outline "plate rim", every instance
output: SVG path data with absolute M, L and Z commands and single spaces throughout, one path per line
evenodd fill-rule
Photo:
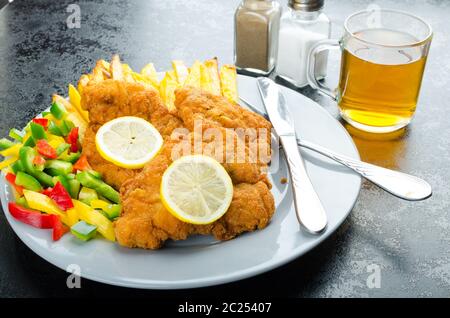
M 345 216 L 342 220 L 334 225 L 312 242 L 307 242 L 308 246 L 298 246 L 291 250 L 290 254 L 280 259 L 275 259 L 241 270 L 223 275 L 177 281 L 171 281 L 147 279 L 131 280 L 125 280 L 115 277 L 109 279 L 104 277 L 88 273 L 82 273 L 80 277 L 108 285 L 139 289 L 160 290 L 167 290 L 188 289 L 213 286 L 237 281 L 256 276 L 282 266 L 300 257 L 314 249 L 333 234 L 341 226 L 351 213 L 358 200 L 361 191 L 362 179 L 359 175 L 358 182 L 358 189 L 353 200 L 351 207 L 346 211 Z M 17 231 L 13 222 L 17 222 L 10 214 L 6 212 L 8 201 L 6 197 L 6 193 L 3 188 L 0 193 L 3 211 L 9 224 L 13 231 L 28 248 L 46 261 L 60 269 L 66 272 L 65 262 L 51 256 L 51 253 L 41 253 L 40 248 L 33 247 L 30 240 L 21 231 Z M 350 142 L 358 160 L 360 159 L 360 154 L 349 132 L 343 127 L 339 121 L 335 118 L 317 102 L 312 99 L 289 87 L 277 83 L 278 86 L 288 89 L 315 104 L 317 110 L 334 121 Z M 251 78 L 253 77 L 239 74 L 238 77 L 244 77 Z M 5 181 L 3 172 L 2 182 L 9 187 Z

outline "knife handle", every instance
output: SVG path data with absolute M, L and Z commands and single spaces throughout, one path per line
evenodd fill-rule
M 324 230 L 327 224 L 327 217 L 322 204 L 311 182 L 307 173 L 297 145 L 296 135 L 287 135 L 279 137 L 285 153 L 290 174 L 293 191 L 294 203 L 298 220 L 303 227 L 308 231 L 314 234 L 318 234 Z

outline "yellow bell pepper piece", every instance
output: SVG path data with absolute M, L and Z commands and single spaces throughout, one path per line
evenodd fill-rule
M 72 200 L 75 208 L 78 213 L 80 219 L 90 224 L 97 226 L 97 231 L 101 234 L 107 239 L 111 241 L 115 241 L 115 235 L 114 230 L 113 223 L 101 213 L 95 210 L 91 207 L 77 200 Z
M 54 201 L 47 196 L 43 194 L 33 191 L 24 189 L 23 192 L 24 195 L 30 208 L 43 212 L 60 216 L 62 222 L 67 225 L 70 225 L 70 223 L 65 212 L 58 207 Z
M 55 93 L 52 97 L 52 101 L 55 102 L 57 102 L 64 106 L 68 113 L 68 115 L 73 115 L 79 117 L 81 122 L 83 122 L 84 126 L 86 126 L 87 122 L 81 115 L 80 113 L 74 105 L 72 105 L 72 103 L 66 99 L 56 94 Z M 75 122 L 73 123 L 77 126 L 78 126 Z
M 53 148 L 57 148 L 60 144 L 65 143 L 65 141 L 62 137 L 50 134 L 48 134 L 48 142 Z
M 103 200 L 95 199 L 91 201 L 90 206 L 94 209 L 102 209 L 108 206 L 109 204 L 109 203 Z
M 81 117 L 78 113 L 70 112 L 66 117 L 66 119 L 72 121 L 72 122 L 75 126 L 79 128 L 79 134 L 80 140 L 83 140 L 84 134 L 87 127 L 87 124 L 85 120 L 81 118 Z
M 70 209 L 69 208 L 66 212 L 68 224 L 68 226 L 72 226 L 79 222 L 79 215 L 77 209 L 73 208 Z
M 51 114 L 46 114 L 44 117 L 44 118 L 49 120 L 50 121 L 59 121 Z M 25 138 L 24 140 L 26 140 Z
M 71 84 L 69 84 L 69 98 L 70 102 L 77 110 L 80 114 L 83 119 L 87 122 L 89 122 L 89 113 L 85 110 L 82 109 L 81 104 L 81 97 L 79 93 L 75 87 Z
M 8 167 L 13 163 L 18 160 L 18 157 L 14 156 L 13 157 L 3 160 L 5 161 L 0 162 L 0 170 L 2 170 Z
M 1 155 L 4 157 L 8 157 L 10 156 L 17 157 L 19 156 L 19 152 L 22 146 L 22 144 L 18 144 L 11 146 L 12 147 L 6 149 L 2 151 L 0 151 L 0 155 Z

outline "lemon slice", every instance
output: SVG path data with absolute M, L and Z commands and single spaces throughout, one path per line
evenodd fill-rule
M 110 121 L 101 126 L 96 135 L 96 146 L 99 153 L 104 159 L 113 163 L 118 166 L 133 169 L 141 168 L 157 154 L 161 148 L 163 143 L 163 139 L 157 129 L 147 121 L 138 117 L 128 116 L 126 117 L 120 117 Z
M 169 212 L 179 219 L 185 222 L 195 224 L 209 224 L 220 218 L 229 208 L 233 195 L 233 185 L 230 177 L 222 165 L 210 157 L 199 155 L 183 156 L 171 164 L 164 173 L 161 184 L 161 198 L 164 205 Z

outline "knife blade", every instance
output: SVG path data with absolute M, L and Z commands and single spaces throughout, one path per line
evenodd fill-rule
M 279 138 L 285 153 L 290 174 L 293 191 L 294 204 L 298 221 L 308 232 L 315 234 L 319 234 L 326 228 L 327 222 L 327 217 L 322 204 L 312 184 L 308 175 L 302 158 L 297 146 L 297 139 L 294 124 L 285 99 L 275 82 L 270 79 L 263 77 L 257 78 L 257 85 L 269 118 L 275 131 Z

